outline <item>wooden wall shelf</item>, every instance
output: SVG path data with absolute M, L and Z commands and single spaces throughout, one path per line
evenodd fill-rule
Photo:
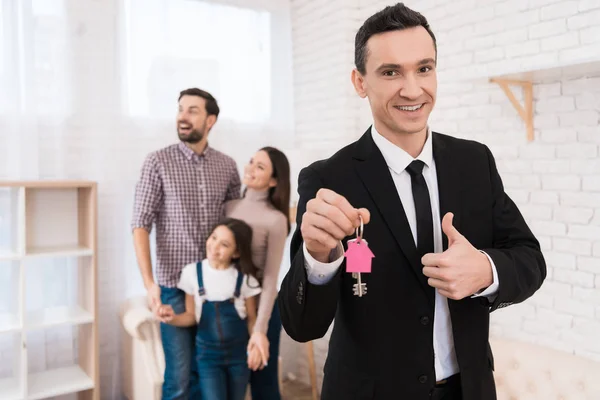
M 571 79 L 577 79 L 600 76 L 600 60 L 590 60 L 572 64 L 556 64 L 544 66 L 536 69 L 521 71 L 515 71 L 501 75 L 497 75 L 489 78 L 490 82 L 498 84 L 504 92 L 521 118 L 525 123 L 528 141 L 534 141 L 534 129 L 533 118 L 534 114 L 533 93 L 533 84 L 554 82 Z M 518 86 L 523 89 L 524 99 L 524 103 L 521 105 L 512 91 L 510 86 Z
M 513 80 L 498 78 L 492 78 L 490 81 L 499 85 L 509 99 L 512 104 L 525 124 L 527 133 L 527 141 L 534 141 L 533 107 L 533 86 L 532 82 L 526 81 Z M 521 105 L 511 90 L 511 86 L 519 86 L 522 88 L 524 96 L 524 104 Z
M 525 70 L 517 70 L 491 76 L 492 79 L 500 79 L 522 81 L 527 81 L 535 84 L 556 82 L 562 80 L 576 79 L 588 77 L 595 77 L 600 76 L 600 60 L 589 60 L 575 63 L 568 63 L 543 65 L 539 67 Z

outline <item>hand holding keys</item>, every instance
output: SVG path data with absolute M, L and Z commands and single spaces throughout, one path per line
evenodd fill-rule
M 308 201 L 306 205 L 306 210 L 302 217 L 301 231 L 304 242 L 308 251 L 316 260 L 326 263 L 330 262 L 330 252 L 338 246 L 340 241 L 353 234 L 356 228 L 363 224 L 369 224 L 370 214 L 368 210 L 363 208 L 357 209 L 348 202 L 346 198 L 329 189 L 322 188 L 317 192 L 316 197 Z
M 353 272 L 353 277 L 359 281 L 353 287 L 355 295 L 362 297 L 366 292 L 366 284 L 361 282 L 360 273 L 366 273 L 371 272 L 371 260 L 374 256 L 370 250 L 366 241 L 362 239 L 364 227 L 370 220 L 370 212 L 364 208 L 356 209 L 348 202 L 346 198 L 328 189 L 322 188 L 317 192 L 316 197 L 308 201 L 302 218 L 301 231 L 304 242 L 309 253 L 317 260 L 325 263 L 329 262 L 330 252 L 338 246 L 339 242 L 355 231 L 358 238 L 348 241 L 348 249 L 345 253 L 347 272 Z

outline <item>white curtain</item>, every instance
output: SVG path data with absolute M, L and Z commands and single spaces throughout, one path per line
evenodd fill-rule
M 233 156 L 241 167 L 256 149 L 267 144 L 290 150 L 293 142 L 291 28 L 288 2 L 279 0 L 102 0 L 0 0 L 0 179 L 91 179 L 99 183 L 99 205 L 98 246 L 101 371 L 103 393 L 109 397 L 118 396 L 118 306 L 125 297 L 143 293 L 129 231 L 134 185 L 144 158 L 149 152 L 176 141 L 175 118 L 179 90 L 190 87 L 199 87 L 214 93 L 223 111 L 210 137 L 211 145 Z M 58 356 L 73 343 L 71 329 L 39 334 L 39 360 L 30 360 L 32 368 L 52 368 L 67 362 Z M 72 271 L 68 259 L 41 266 L 45 295 L 58 302 Z M 0 267 L 0 303 L 5 304 L 4 287 L 12 278 Z M 40 306 L 34 286 L 28 288 L 31 307 Z M 0 368 L 0 377 L 12 373 L 10 362 Z M 0 354 L 5 354 L 4 340 L 0 337 Z M 0 207 L 4 207 L 6 199 L 0 198 Z
M 40 169 L 40 162 L 44 161 L 56 171 L 61 171 L 62 164 L 53 151 L 60 125 L 69 113 L 70 107 L 69 57 L 67 45 L 67 32 L 65 7 L 64 1 L 48 1 L 42 0 L 22 1 L 0 0 L 1 31 L 0 36 L 0 122 L 2 157 L 4 162 L 0 164 L 0 177 L 13 178 L 35 179 L 45 175 Z

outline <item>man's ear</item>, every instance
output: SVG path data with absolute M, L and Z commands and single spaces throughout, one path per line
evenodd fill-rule
M 352 71 L 351 76 L 351 80 L 356 92 L 361 98 L 365 98 L 367 95 L 365 85 L 365 80 L 363 75 L 355 68 Z
M 207 132 L 208 130 L 209 132 L 216 122 L 217 118 L 215 115 L 210 115 L 208 116 L 207 116 L 206 120 Z

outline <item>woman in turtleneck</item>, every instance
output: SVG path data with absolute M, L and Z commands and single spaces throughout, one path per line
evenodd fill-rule
M 289 212 L 290 188 L 290 166 L 287 158 L 280 150 L 266 146 L 254 154 L 244 171 L 243 183 L 246 188 L 243 198 L 229 202 L 225 206 L 226 216 L 244 220 L 253 230 L 252 249 L 253 261 L 258 269 L 258 278 L 262 288 L 259 300 L 257 320 L 249 342 L 249 348 L 257 346 L 268 361 L 261 369 L 251 372 L 250 382 L 253 399 L 270 400 L 277 400 L 281 399 L 278 383 L 278 360 L 280 337 L 282 326 L 276 300 L 278 276 L 287 237 L 290 231 Z

